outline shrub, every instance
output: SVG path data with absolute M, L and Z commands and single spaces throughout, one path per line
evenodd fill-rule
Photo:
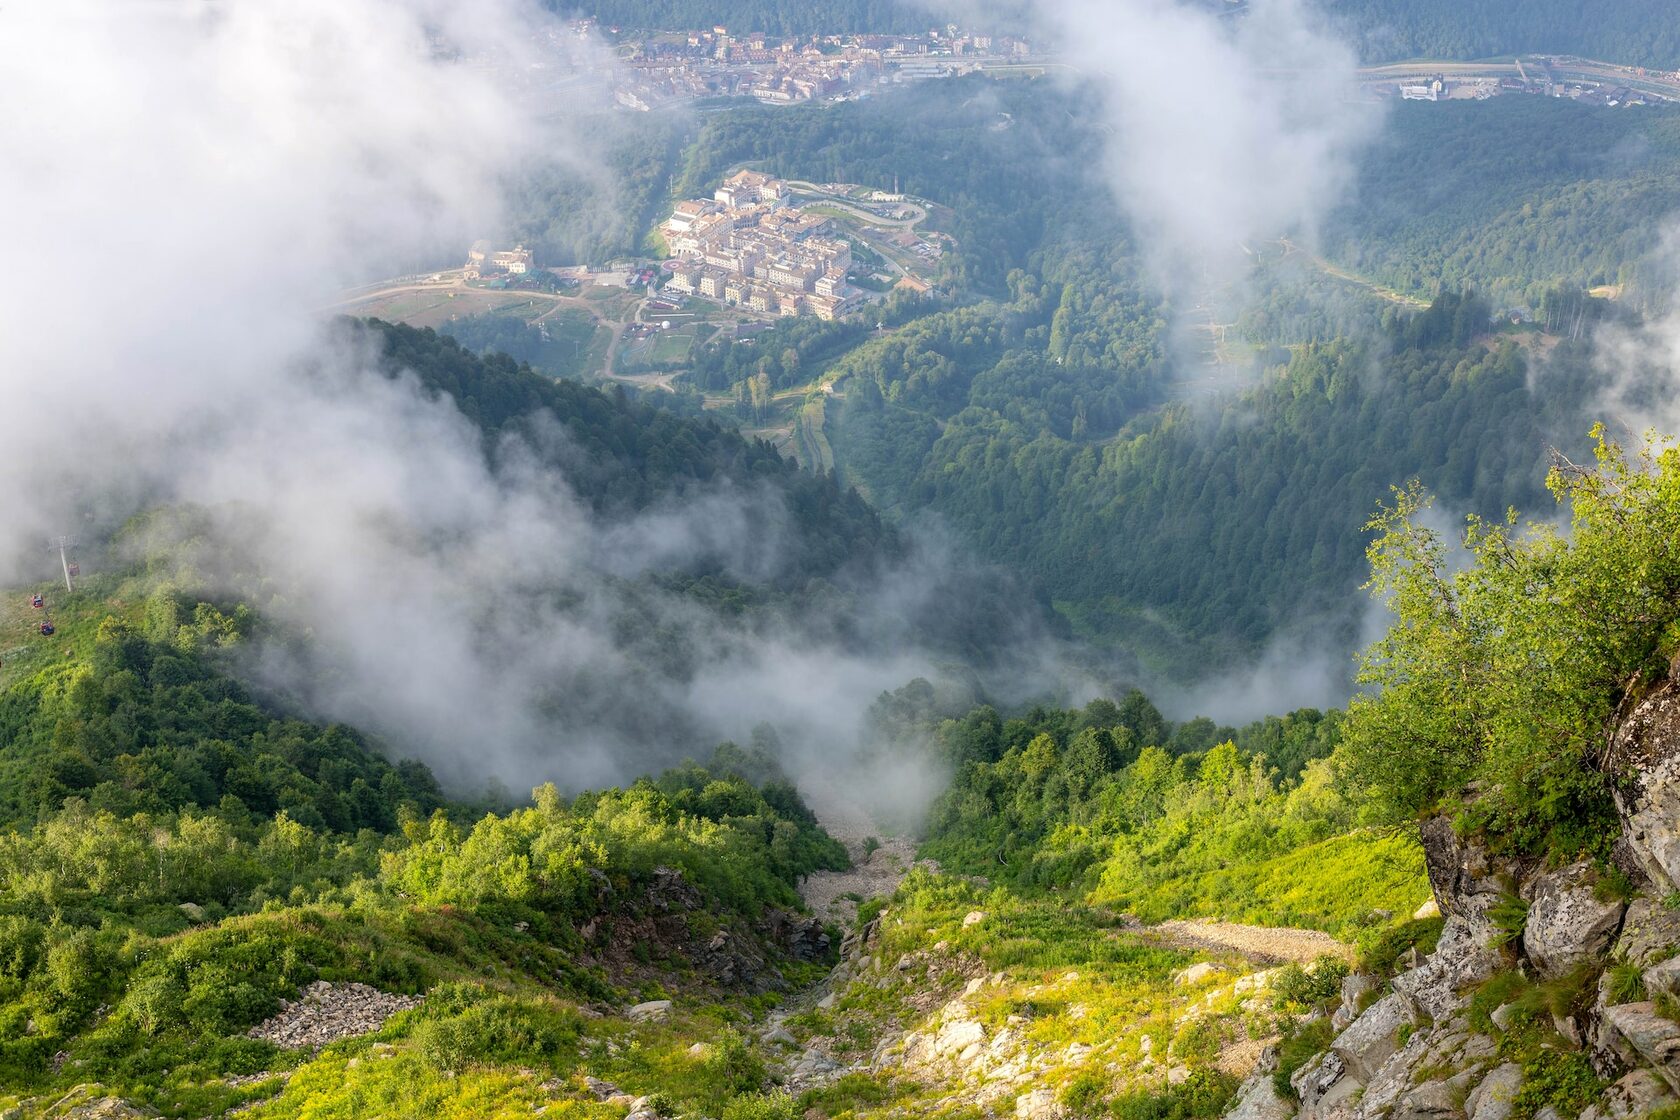
M 556 1005 L 498 995 L 473 1001 L 460 1010 L 447 1010 L 444 1016 L 423 1022 L 415 1032 L 423 1061 L 437 1070 L 456 1072 L 478 1065 L 544 1062 L 552 1065 L 574 1054 L 581 1032 L 581 1021 L 573 1010 Z M 473 992 L 451 992 L 451 1004 L 472 999 Z
M 1199 1070 L 1192 1073 L 1187 1081 L 1160 1092 L 1134 1093 L 1115 1098 L 1110 1104 L 1109 1113 L 1118 1120 L 1212 1120 L 1223 1115 L 1235 1094 L 1237 1083 L 1236 1079 L 1214 1070 Z
M 721 1120 L 799 1120 L 802 1114 L 794 1097 L 786 1093 L 772 1093 L 737 1096 L 724 1107 Z
M 1426 955 L 1434 951 L 1444 925 L 1444 917 L 1410 920 L 1381 930 L 1362 947 L 1358 967 L 1360 971 L 1383 977 L 1392 976 L 1397 970 L 1398 959 L 1409 949 L 1416 948 L 1420 955 Z
M 703 1060 L 705 1074 L 731 1096 L 758 1091 L 767 1073 L 764 1064 L 740 1035 L 732 1031 L 725 1033 L 713 1044 Z
M 1284 967 L 1273 986 L 1272 999 L 1274 1007 L 1281 1009 L 1303 1009 L 1316 1007 L 1339 997 L 1342 981 L 1350 972 L 1346 962 L 1337 957 L 1325 956 L 1319 958 L 1310 969 L 1292 963 Z

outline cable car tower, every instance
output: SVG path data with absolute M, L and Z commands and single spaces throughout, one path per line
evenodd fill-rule
M 73 577 L 79 575 L 79 566 L 68 559 L 68 553 L 72 543 L 66 536 L 59 536 L 57 540 L 67 594 L 74 594 Z

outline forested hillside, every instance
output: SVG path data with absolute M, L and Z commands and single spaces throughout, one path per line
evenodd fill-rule
M 1489 101 L 1400 105 L 1390 115 L 1383 134 L 1360 161 L 1357 183 L 1326 229 L 1324 251 L 1338 263 L 1396 289 L 1426 296 L 1470 286 L 1502 303 L 1539 310 L 1546 291 L 1559 286 L 1575 290 L 1617 284 L 1643 285 L 1641 263 L 1653 251 L 1665 219 L 1680 203 L 1680 111 L 1659 105 L 1627 111 L 1532 97 L 1500 97 Z
M 1477 59 L 1520 53 L 1571 54 L 1619 63 L 1670 69 L 1680 67 L 1680 29 L 1675 26 L 1672 7 L 1664 0 L 1634 0 L 1602 7 L 1585 6 L 1568 0 L 1479 0 L 1475 4 L 1448 0 L 1328 0 L 1327 9 L 1344 21 L 1357 37 L 1366 58 L 1375 61 L 1416 58 Z
M 350 729 L 317 726 L 255 703 L 219 670 L 246 638 L 210 604 L 183 604 L 165 588 L 125 610 L 146 581 L 102 578 L 65 606 L 60 652 L 34 673 L 0 677 L 0 761 L 9 795 L 0 829 L 0 1102 L 39 1095 L 39 1109 L 80 1085 L 79 1101 L 110 1092 L 173 1116 L 202 1116 L 273 1097 L 265 1115 L 290 1115 L 334 1101 L 350 1115 L 425 1106 L 450 1114 L 476 1113 L 486 1099 L 531 1102 L 553 1094 L 522 1068 L 568 1077 L 589 1052 L 593 1071 L 615 1076 L 581 1012 L 587 1004 L 686 991 L 704 995 L 726 1016 L 748 974 L 772 990 L 808 969 L 771 930 L 799 875 L 845 861 L 768 757 L 725 745 L 708 770 L 693 764 L 631 787 L 568 798 L 544 786 L 529 807 L 487 817 L 444 800 L 423 766 L 386 760 Z M 339 1053 L 312 1067 L 313 1051 L 247 1033 L 310 985 L 356 998 L 350 980 L 392 993 L 430 993 L 423 1010 L 404 1014 L 385 1038 L 401 1040 L 402 1056 L 358 1072 Z M 738 1046 L 733 1058 L 670 1080 L 671 1098 L 716 1111 L 737 1096 L 758 1099 L 762 1068 Z M 694 968 L 719 930 L 740 939 L 706 974 Z M 691 910 L 705 932 L 686 930 Z
M 1220 403 L 1182 403 L 1142 415 L 1135 408 L 1163 386 L 1148 364 L 1147 334 L 1140 354 L 1042 351 L 1033 327 L 1019 335 L 955 333 L 965 316 L 1000 325 L 1009 319 L 956 311 L 926 321 L 888 345 L 866 348 L 847 360 L 846 405 L 832 438 L 843 466 L 887 509 L 939 511 L 987 554 L 1022 569 L 1091 634 L 1139 633 L 1147 617 L 1167 624 L 1143 644 L 1238 656 L 1317 604 L 1348 601 L 1362 570 L 1360 528 L 1392 484 L 1419 475 L 1454 506 L 1494 514 L 1512 504 L 1531 509 L 1543 496 L 1536 483 L 1548 443 L 1572 444 L 1589 364 L 1585 352 L 1555 354 L 1557 377 L 1544 394 L 1529 392 L 1527 362 L 1517 345 L 1486 341 L 1488 308 L 1476 300 L 1450 296 L 1414 320 L 1393 320 L 1380 340 L 1316 344 L 1300 349 L 1252 391 Z M 1046 296 L 1059 311 L 1081 297 L 1071 284 Z

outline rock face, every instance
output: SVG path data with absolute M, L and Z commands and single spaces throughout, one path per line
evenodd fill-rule
M 1661 894 L 1680 886 L 1680 683 L 1670 680 L 1657 687 L 1623 720 L 1613 737 L 1608 769 L 1617 780 L 1612 790 L 1622 822 L 1622 834 L 1628 850 Z
M 1485 928 L 1492 928 L 1486 914 L 1502 900 L 1516 893 L 1522 874 L 1521 864 L 1495 857 L 1484 846 L 1460 840 L 1448 816 L 1436 815 L 1425 819 L 1419 827 L 1428 877 L 1440 910 L 1450 917 L 1456 917 Z
M 1367 1083 L 1400 1047 L 1399 1034 L 1402 1027 L 1410 1022 L 1405 1005 L 1400 996 L 1392 994 L 1380 1000 L 1333 1040 L 1332 1049 L 1342 1060 L 1344 1066 L 1351 1075 Z
M 1597 961 L 1607 952 L 1619 932 L 1627 904 L 1620 900 L 1600 901 L 1595 895 L 1593 885 L 1595 878 L 1590 862 L 1581 861 L 1533 879 L 1523 891 L 1531 899 L 1523 936 L 1524 952 L 1545 977 L 1558 977 L 1581 965 Z
M 279 1013 L 248 1032 L 249 1036 L 287 1049 L 316 1048 L 344 1039 L 377 1031 L 395 1014 L 419 1006 L 422 998 L 389 994 L 359 983 L 332 983 L 317 981 L 304 988 L 297 1000 L 283 1003 Z

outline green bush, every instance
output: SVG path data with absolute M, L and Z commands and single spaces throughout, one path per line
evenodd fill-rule
M 712 1044 L 701 1064 L 706 1078 L 730 1097 L 758 1092 L 766 1076 L 765 1066 L 751 1046 L 738 1034 L 727 1030 Z
M 1438 916 L 1424 919 L 1414 919 L 1381 929 L 1363 941 L 1358 966 L 1359 971 L 1382 977 L 1392 976 L 1397 970 L 1399 958 L 1414 947 L 1421 957 L 1434 952 L 1444 925 L 1444 917 Z
M 416 1029 L 415 1036 L 423 1062 L 440 1071 L 459 1072 L 477 1065 L 516 1064 L 543 1064 L 554 1066 L 574 1058 L 583 1027 L 580 1017 L 570 1008 L 458 986 L 444 997 L 442 1017 L 425 1019 Z
M 1349 974 L 1348 963 L 1337 957 L 1325 956 L 1319 958 L 1309 969 L 1293 962 L 1283 967 L 1273 985 L 1272 1000 L 1274 1007 L 1279 1009 L 1300 1010 L 1314 1008 L 1339 998 L 1343 979 Z
M 1142 1092 L 1123 1095 L 1112 1100 L 1108 1111 L 1117 1120 L 1210 1120 L 1222 1116 L 1235 1095 L 1238 1084 L 1236 1079 L 1214 1070 L 1196 1070 L 1185 1082 L 1158 1092 Z
M 721 1120 L 800 1120 L 802 1114 L 796 1099 L 788 1093 L 778 1093 L 738 1095 L 724 1107 Z

